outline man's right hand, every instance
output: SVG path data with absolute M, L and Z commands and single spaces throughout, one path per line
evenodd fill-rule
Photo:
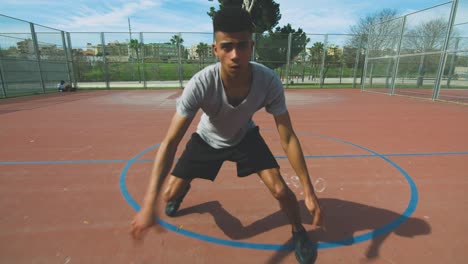
M 138 241 L 143 240 L 146 234 L 151 227 L 155 225 L 154 217 L 154 213 L 153 210 L 143 209 L 142 208 L 136 215 L 131 223 L 131 228 L 130 233 L 133 239 Z

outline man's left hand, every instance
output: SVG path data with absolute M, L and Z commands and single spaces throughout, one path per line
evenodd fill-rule
M 305 204 L 310 214 L 313 216 L 312 229 L 318 229 L 322 225 L 323 219 L 323 212 L 318 200 L 317 196 L 313 193 L 314 194 L 306 195 L 305 200 Z

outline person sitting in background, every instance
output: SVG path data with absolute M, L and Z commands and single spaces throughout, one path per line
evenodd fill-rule
M 65 86 L 65 81 L 63 80 L 61 80 L 60 83 L 57 84 L 57 88 L 59 92 L 61 92 L 65 91 L 66 87 Z
M 72 87 L 73 86 L 69 84 L 65 85 L 65 81 L 63 80 L 61 80 L 60 83 L 57 84 L 57 89 L 58 87 L 59 92 L 76 91 L 76 88 Z

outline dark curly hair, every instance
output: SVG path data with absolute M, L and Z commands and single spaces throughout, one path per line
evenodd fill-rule
M 252 33 L 254 29 L 254 25 L 252 19 L 250 15 L 246 10 L 239 7 L 224 7 L 215 13 L 213 20 L 213 28 L 214 32 L 222 31 L 223 32 L 236 32 L 247 31 Z

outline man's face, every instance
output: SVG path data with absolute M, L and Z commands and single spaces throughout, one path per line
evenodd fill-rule
M 236 77 L 240 74 L 246 73 L 249 69 L 249 61 L 250 61 L 253 44 L 251 37 L 251 33 L 247 32 L 248 31 L 227 33 L 219 31 L 215 33 L 215 42 L 212 46 L 214 54 L 219 60 L 222 66 L 222 73 L 232 77 Z

